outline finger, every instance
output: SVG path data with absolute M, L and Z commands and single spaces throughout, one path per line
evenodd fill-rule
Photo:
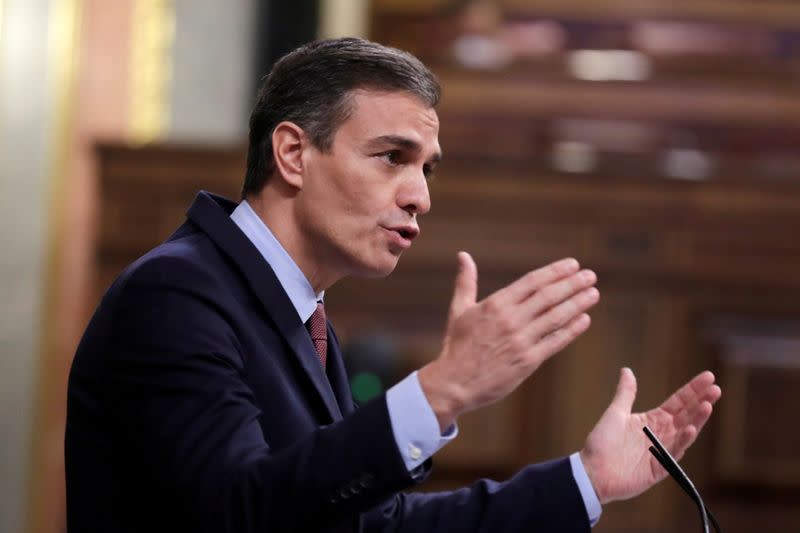
M 698 425 L 697 422 L 698 417 L 706 407 L 710 408 L 721 396 L 721 390 L 716 385 L 712 385 L 700 398 L 697 404 L 683 408 L 677 413 L 673 415 L 676 427 L 681 427 L 690 424 Z
M 713 405 L 721 398 L 722 394 L 722 390 L 718 385 L 714 384 L 709 387 L 704 397 L 704 400 L 707 401 Z
M 704 401 L 695 409 L 691 411 L 687 411 L 675 419 L 675 427 L 679 430 L 690 425 L 696 427 L 699 432 L 711 416 L 713 408 L 710 402 Z
M 691 408 L 702 401 L 704 394 L 707 390 L 714 382 L 714 375 L 708 371 L 704 371 L 696 376 L 668 398 L 660 407 L 673 416 L 678 414 L 682 409 Z
M 680 459 L 688 448 L 693 444 L 702 429 L 709 419 L 713 411 L 712 403 L 704 402 L 691 414 L 691 420 L 687 419 L 684 424 L 675 424 L 676 437 L 667 440 L 667 447 L 670 452 L 676 459 Z
M 531 294 L 546 286 L 558 280 L 575 273 L 579 270 L 579 264 L 574 258 L 568 258 L 557 261 L 539 269 L 530 272 L 515 281 L 506 287 L 496 292 L 492 297 L 497 298 L 499 306 L 515 304 L 527 299 Z
M 575 318 L 589 309 L 599 301 L 599 293 L 596 288 L 591 287 L 576 294 L 552 308 L 540 316 L 534 318 L 528 317 L 523 317 L 523 321 L 528 324 L 525 334 L 530 340 L 532 344 L 536 342 L 541 338 L 546 336 L 567 324 Z
M 537 366 L 556 353 L 560 351 L 588 329 L 591 323 L 590 316 L 584 313 L 580 315 L 567 324 L 543 338 L 535 345 L 535 349 L 531 351 L 531 357 L 535 358 Z
M 523 304 L 519 314 L 523 320 L 530 320 L 552 308 L 566 301 L 595 284 L 597 278 L 594 272 L 590 270 L 581 270 L 581 271 L 546 286 L 531 295 Z
M 461 315 L 467 308 L 476 303 L 477 295 L 477 266 L 469 253 L 462 251 L 457 254 L 459 265 L 459 269 L 455 281 L 455 285 L 450 307 L 450 316 L 455 317 Z
M 710 418 L 713 411 L 713 406 L 707 402 L 703 402 L 695 414 L 692 422 L 690 425 L 695 427 L 697 430 L 698 435 L 702 429 Z
M 688 448 L 693 444 L 699 434 L 698 429 L 694 426 L 690 425 L 679 432 L 672 446 L 668 447 L 669 452 L 676 460 L 680 460 L 683 456 Z
M 631 412 L 636 397 L 637 389 L 637 382 L 634 374 L 630 368 L 625 367 L 620 370 L 620 376 L 615 395 L 609 407 L 627 413 Z

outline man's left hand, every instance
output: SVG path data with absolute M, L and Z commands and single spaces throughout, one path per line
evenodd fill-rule
M 615 397 L 587 438 L 580 457 L 601 503 L 632 498 L 642 493 L 665 477 L 667 473 L 649 451 L 649 442 L 641 429 L 647 424 L 677 461 L 695 440 L 712 413 L 712 405 L 721 397 L 721 390 L 714 382 L 714 375 L 707 371 L 699 374 L 673 394 L 658 407 L 643 413 L 631 413 L 637 390 L 636 379 L 630 369 L 623 367 Z

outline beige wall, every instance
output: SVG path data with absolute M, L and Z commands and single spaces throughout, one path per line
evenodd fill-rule
M 56 97 L 54 86 L 53 56 L 48 47 L 48 25 L 52 23 L 52 0 L 6 0 L 0 3 L 0 251 L 0 386 L 0 532 L 17 533 L 23 526 L 24 501 L 27 489 L 27 467 L 29 463 L 34 395 L 33 390 L 43 311 L 43 284 L 47 251 L 48 195 L 52 168 Z

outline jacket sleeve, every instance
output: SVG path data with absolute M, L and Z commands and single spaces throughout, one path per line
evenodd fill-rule
M 159 282 L 159 276 L 137 276 L 129 281 L 117 298 L 107 350 L 109 388 L 116 420 L 121 421 L 115 431 L 142 459 L 133 461 L 138 470 L 131 477 L 152 480 L 151 491 L 172 499 L 168 508 L 194 525 L 194 531 L 224 532 L 305 531 L 325 529 L 353 518 L 413 483 L 396 448 L 384 396 L 379 397 L 345 419 L 315 431 L 290 446 L 272 450 L 257 421 L 270 413 L 261 413 L 244 376 L 247 370 L 233 322 L 229 320 L 215 295 L 214 280 L 195 268 L 183 269 L 179 284 Z
M 526 467 L 509 480 L 502 482 L 483 479 L 468 487 L 450 492 L 436 493 L 402 493 L 371 510 L 365 517 L 365 531 L 387 533 L 431 531 L 496 532 L 558 532 L 562 533 L 587 532 L 591 529 L 586 509 L 573 476 L 568 457 Z

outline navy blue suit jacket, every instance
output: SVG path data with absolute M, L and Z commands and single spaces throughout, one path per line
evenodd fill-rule
M 191 206 L 185 223 L 164 243 L 128 267 L 106 292 L 79 345 L 69 377 L 66 440 L 67 522 L 70 533 L 154 532 L 393 531 L 587 531 L 589 521 L 567 459 L 531 466 L 504 483 L 483 480 L 453 493 L 407 494 L 399 492 L 415 483 L 405 468 L 393 436 L 384 395 L 355 410 L 335 334 L 330 327 L 327 377 L 318 361 L 311 339 L 267 262 L 229 217 L 235 203 L 202 191 Z

